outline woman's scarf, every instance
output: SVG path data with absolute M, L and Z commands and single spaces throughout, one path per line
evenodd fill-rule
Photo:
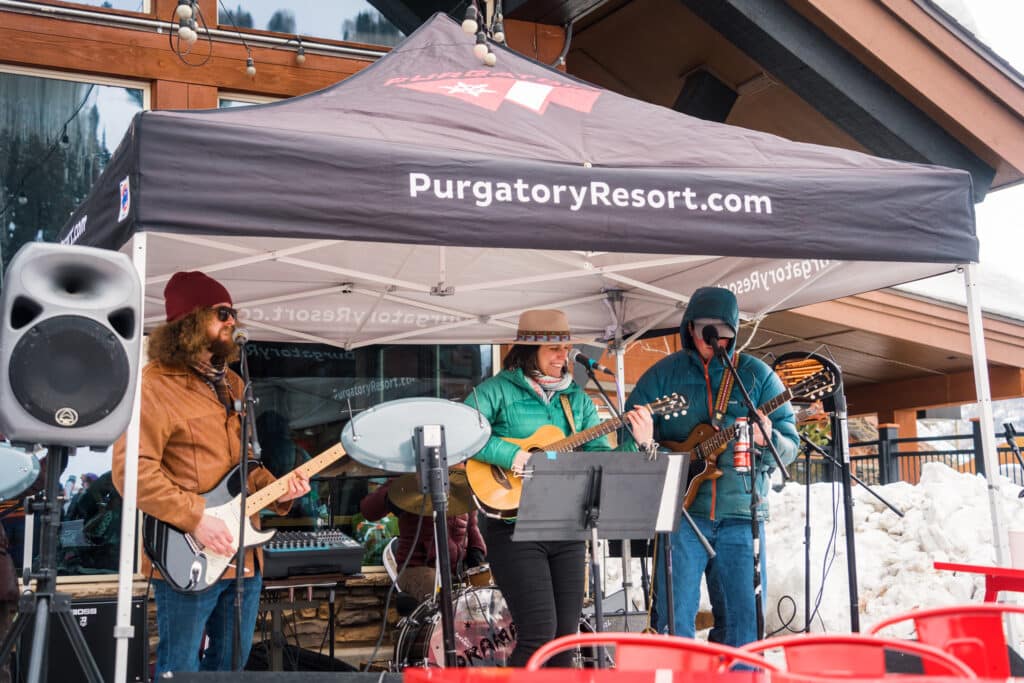
M 553 395 L 568 388 L 573 380 L 573 376 L 569 372 L 560 377 L 553 377 L 540 373 L 526 376 L 531 385 L 539 394 L 545 403 L 549 403 Z

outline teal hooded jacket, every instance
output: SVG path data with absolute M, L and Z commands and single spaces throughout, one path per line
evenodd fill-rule
M 655 417 L 655 439 L 660 442 L 668 440 L 683 442 L 698 425 L 711 423 L 712 408 L 724 374 L 728 372 L 721 359 L 716 356 L 704 363 L 687 329 L 693 319 L 716 318 L 725 321 L 736 333 L 740 324 L 736 297 L 726 288 L 704 287 L 695 291 L 685 311 L 680 327 L 683 350 L 669 356 L 656 364 L 641 377 L 630 396 L 627 407 L 647 403 L 676 391 L 689 401 L 687 414 L 669 419 Z M 732 441 L 718 457 L 717 464 L 724 474 L 719 479 L 703 482 L 689 510 L 691 514 L 713 519 L 750 518 L 750 479 L 748 475 L 741 476 L 733 467 L 733 446 Z M 755 405 L 760 406 L 784 393 L 785 387 L 769 366 L 760 360 L 743 354 L 735 357 L 735 335 L 727 351 Z M 799 441 L 792 407 L 787 402 L 768 415 L 773 425 L 772 441 L 785 465 L 796 459 Z M 771 453 L 766 448 L 759 454 L 756 481 L 762 502 L 758 510 L 759 519 L 767 516 L 767 495 L 770 472 L 776 467 Z M 733 385 L 722 427 L 728 427 L 739 417 L 749 414 L 738 387 Z M 757 427 L 751 424 L 752 453 L 759 451 L 753 445 L 753 434 Z

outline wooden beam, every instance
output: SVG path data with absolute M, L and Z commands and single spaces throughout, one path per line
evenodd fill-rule
M 948 375 L 918 378 L 893 382 L 861 385 L 849 388 L 846 393 L 850 415 L 863 415 L 876 414 L 888 421 L 900 422 L 902 435 L 903 425 L 898 413 L 905 410 L 915 411 L 935 407 L 962 405 L 977 402 L 973 371 Z M 989 365 L 989 375 L 993 400 L 999 400 L 1024 397 L 1024 368 Z
M 915 342 L 967 356 L 971 355 L 970 334 L 966 311 L 963 307 L 931 302 L 889 291 L 876 291 L 794 309 L 793 312 L 833 324 Z M 989 361 L 999 364 L 1018 366 L 1024 365 L 1024 340 L 1021 333 L 1021 323 L 985 315 L 983 322 L 986 347 Z
M 150 30 L 98 25 L 57 18 L 28 15 L 0 10 L 0 62 L 86 74 L 145 81 L 173 81 L 232 91 L 279 97 L 299 95 L 331 85 L 357 72 L 371 63 L 371 59 L 307 53 L 306 63 L 299 67 L 294 60 L 294 50 L 252 46 L 252 52 L 257 68 L 257 75 L 250 79 L 245 72 L 247 52 L 241 44 L 213 41 L 209 60 L 201 66 L 190 66 L 179 59 L 170 47 L 167 34 Z M 188 59 L 198 63 L 206 56 L 209 44 L 200 38 Z M 208 94 L 198 100 L 208 104 Z

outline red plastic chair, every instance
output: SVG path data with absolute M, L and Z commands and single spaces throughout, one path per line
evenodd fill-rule
M 764 670 L 779 672 L 779 668 L 757 655 L 724 645 L 675 636 L 622 632 L 604 632 L 571 634 L 548 642 L 533 653 L 526 665 L 527 671 L 537 671 L 553 656 L 563 651 L 580 646 L 615 645 L 615 668 L 620 671 L 652 671 L 662 669 L 677 671 L 724 671 L 737 662 Z
M 1024 607 L 994 603 L 974 603 L 913 611 L 892 617 L 874 625 L 870 632 L 875 633 L 899 623 L 913 621 L 918 641 L 941 649 L 967 664 L 981 678 L 1008 678 L 1011 674 L 1003 618 L 1006 613 L 1024 614 Z
M 935 647 L 914 641 L 859 634 L 799 634 L 766 639 L 745 645 L 742 649 L 754 653 L 761 653 L 774 649 L 781 649 L 785 657 L 787 673 L 810 674 L 820 678 L 877 678 L 886 676 L 885 651 L 890 650 L 914 654 L 931 665 L 925 667 L 925 673 L 950 677 L 976 679 L 976 675 L 972 669 L 958 659 Z

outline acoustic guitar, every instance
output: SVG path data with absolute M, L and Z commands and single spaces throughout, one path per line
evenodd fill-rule
M 507 469 L 471 458 L 465 462 L 467 479 L 475 501 L 481 511 L 492 517 L 511 518 L 516 516 L 522 492 L 522 479 Z M 501 437 L 504 441 L 515 444 L 522 450 L 530 452 L 552 452 L 563 453 L 577 450 L 585 444 L 621 428 L 623 420 L 617 417 L 590 428 L 566 437 L 562 430 L 553 425 L 543 425 L 528 437 L 520 439 Z M 674 393 L 645 405 L 654 416 L 685 413 L 688 404 L 685 398 Z
M 723 472 L 717 466 L 718 457 L 736 436 L 738 430 L 735 424 L 717 431 L 710 424 L 704 423 L 693 429 L 684 442 L 664 440 L 660 444 L 673 452 L 690 452 L 690 461 L 683 507 L 688 509 L 693 502 L 702 483 L 722 477 Z M 832 373 L 827 368 L 803 380 L 760 406 L 759 411 L 768 415 L 792 398 L 812 398 L 825 396 L 834 389 L 836 382 Z M 756 431 L 757 427 L 752 424 L 751 429 Z
M 143 546 L 150 559 L 173 589 L 182 593 L 202 593 L 219 580 L 235 557 L 221 555 L 206 549 L 188 533 L 149 515 L 143 514 Z M 260 545 L 270 540 L 277 531 L 261 531 L 252 526 L 251 517 L 277 500 L 288 488 L 287 478 L 294 472 L 302 472 L 309 478 L 346 454 L 342 445 L 337 444 L 263 488 L 247 495 L 245 516 L 246 524 L 244 539 L 246 547 Z M 221 519 L 232 535 L 232 543 L 236 552 L 238 546 L 240 473 L 237 465 L 210 491 L 201 495 L 206 501 L 205 513 Z

